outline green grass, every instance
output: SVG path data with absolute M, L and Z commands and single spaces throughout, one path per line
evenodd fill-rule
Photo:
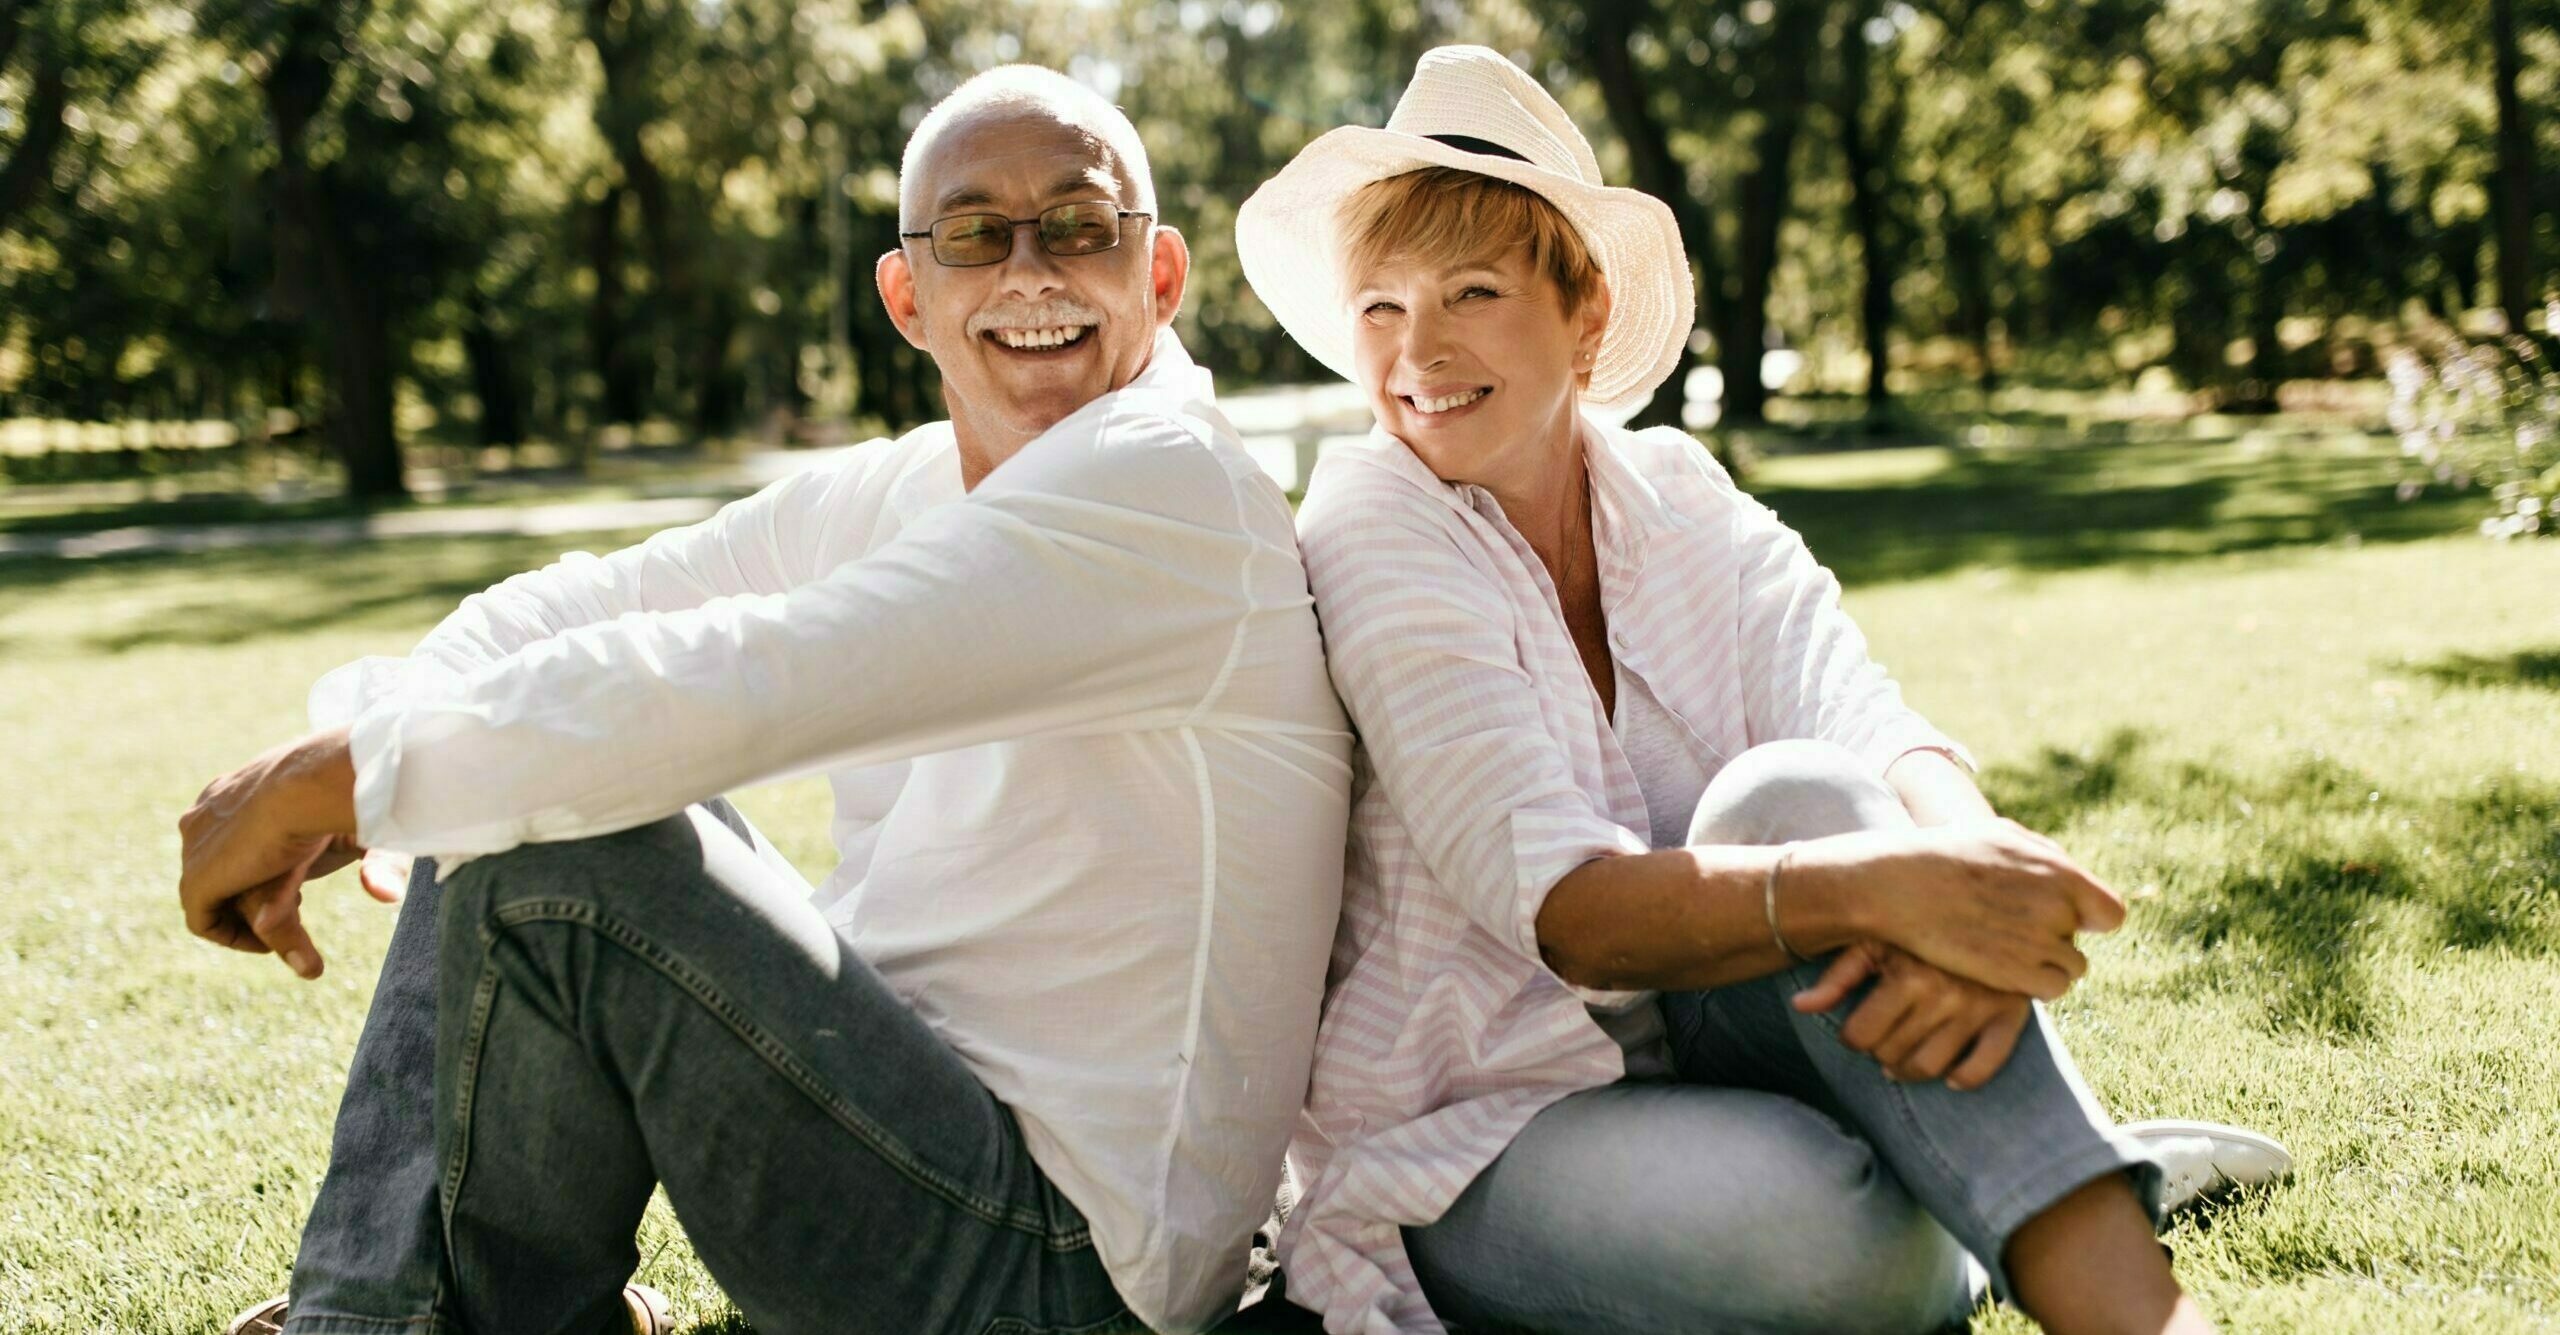
M 1849 605 L 1919 707 L 1975 748 L 2003 807 L 2056 834 L 2138 901 L 2128 930 L 2095 945 L 2093 978 L 2056 1009 L 2085 1074 L 2119 1116 L 2202 1115 L 2265 1127 L 2298 1152 L 2298 1178 L 2183 1224 L 2171 1238 L 2187 1281 L 2231 1330 L 2560 1331 L 2560 1059 L 2545 1036 L 2560 1007 L 2560 766 L 2548 736 L 2560 716 L 2560 543 L 2500 546 L 2461 534 L 2473 516 L 2453 503 L 2390 504 L 2394 464 L 2376 448 L 2305 439 L 2278 447 L 2164 441 L 2042 455 L 1934 448 L 1772 459 L 1750 479 L 1850 580 Z M 187 938 L 174 908 L 175 815 L 206 778 L 297 729 L 306 684 L 349 656 L 400 652 L 460 595 L 553 554 L 550 540 L 471 540 L 0 567 L 0 1025 L 0 1310 L 14 1330 L 199 1331 L 282 1284 L 391 916 L 338 880 L 316 889 L 309 913 L 331 969 L 314 985 Z M 824 790 L 813 780 L 747 794 L 745 807 L 806 868 L 827 866 Z M 644 1273 L 696 1314 L 724 1308 L 662 1209 L 643 1238 Z M 1982 1329 L 2026 1330 L 2004 1313 Z

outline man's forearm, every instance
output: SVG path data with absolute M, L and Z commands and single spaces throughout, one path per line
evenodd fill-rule
M 295 750 L 287 820 L 296 834 L 353 836 L 356 832 L 354 793 L 355 772 L 344 726 L 310 733 Z

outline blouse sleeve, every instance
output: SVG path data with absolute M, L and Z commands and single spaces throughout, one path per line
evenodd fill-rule
M 1942 750 L 1971 770 L 1972 756 L 1904 703 L 1898 686 L 1870 656 L 1862 633 L 1841 607 L 1839 582 L 1810 552 L 1801 537 L 1761 503 L 1736 490 L 1733 518 L 1738 571 L 1739 660 L 1748 736 L 1753 744 L 1777 739 L 1810 738 L 1834 742 L 1863 757 L 1879 774 L 1903 754 L 1920 749 Z

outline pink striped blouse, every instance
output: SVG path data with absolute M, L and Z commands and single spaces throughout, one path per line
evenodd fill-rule
M 1542 964 L 1533 925 L 1546 893 L 1570 870 L 1595 857 L 1648 851 L 1646 803 L 1569 637 L 1546 571 L 1485 489 L 1442 483 L 1399 440 L 1379 432 L 1320 461 L 1299 518 L 1301 542 L 1334 680 L 1359 734 L 1345 891 L 1309 1096 L 1290 1150 L 1305 1191 L 1280 1244 L 1291 1298 L 1318 1309 L 1335 1335 L 1441 1332 L 1417 1284 L 1398 1227 L 1433 1222 L 1536 1112 L 1565 1095 L 1622 1078 L 1622 1051 L 1592 1015 L 1649 998 L 1570 986 Z M 1791 529 L 1741 491 L 1696 442 L 1676 430 L 1631 431 L 1584 424 L 1610 650 L 1693 736 L 1710 772 L 1758 741 L 1804 737 L 1834 740 L 1884 767 L 1913 748 L 1957 748 L 1907 707 L 1838 603 L 1838 585 Z

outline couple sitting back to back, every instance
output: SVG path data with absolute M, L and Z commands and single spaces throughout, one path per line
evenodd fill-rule
M 707 1269 L 763 1332 L 1203 1331 L 1236 1317 L 1250 1243 L 1293 1161 L 1304 1187 L 1279 1241 L 1287 1297 L 1337 1332 L 1941 1329 L 1991 1291 L 2058 1331 L 2207 1330 L 2153 1237 L 2170 1193 L 2282 1168 L 2273 1144 L 2206 1123 L 2119 1129 L 2094 1102 L 2040 1011 L 2086 969 L 2073 936 L 2118 925 L 2122 902 L 2050 841 L 1994 817 L 1961 749 L 1904 706 L 1801 541 L 1680 434 L 1608 424 L 1660 385 L 1691 325 L 1688 268 L 1661 202 L 1602 184 L 1588 145 L 1543 88 L 1490 50 L 1430 52 L 1387 126 L 1317 139 L 1242 209 L 1238 245 L 1251 281 L 1294 339 L 1368 391 L 1379 429 L 1320 464 L 1299 517 L 1247 457 L 1171 328 L 1189 270 L 1127 118 L 1062 75 L 1013 66 L 972 79 L 923 119 L 902 162 L 899 242 L 876 269 L 888 314 L 940 370 L 951 419 L 859 448 L 640 546 L 522 574 L 467 600 L 406 658 L 351 663 L 314 688 L 314 731 L 214 781 L 183 818 L 182 903 L 198 936 L 321 971 L 297 910 L 306 880 L 363 857 L 365 886 L 393 898 L 380 849 L 417 854 L 288 1297 L 246 1312 L 235 1330 L 583 1332 L 671 1329 L 663 1298 L 630 1281 L 645 1202 L 662 1185 Z M 719 794 L 817 770 L 832 780 L 839 866 L 811 888 Z

